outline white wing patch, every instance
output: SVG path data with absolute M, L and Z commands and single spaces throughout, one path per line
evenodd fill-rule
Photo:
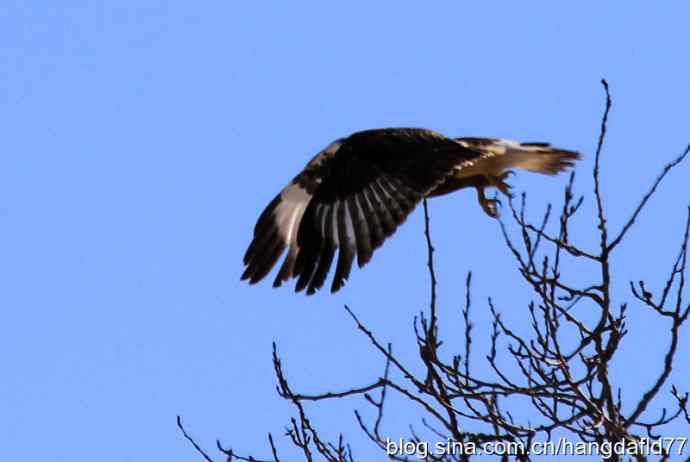
M 281 194 L 281 201 L 276 207 L 273 213 L 282 238 L 286 244 L 291 246 L 296 245 L 297 231 L 305 210 L 312 197 L 301 187 L 297 184 L 292 184 L 284 188 Z

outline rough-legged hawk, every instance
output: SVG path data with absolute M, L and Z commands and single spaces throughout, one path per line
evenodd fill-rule
M 253 239 L 244 257 L 245 270 L 241 278 L 253 284 L 265 278 L 287 247 L 288 253 L 274 281 L 275 288 L 292 277 L 298 278 L 295 291 L 306 289 L 309 295 L 322 287 L 338 250 L 336 270 L 331 287 L 332 292 L 339 290 L 348 278 L 355 255 L 359 266 L 364 266 L 371 258 L 374 251 L 392 234 L 423 198 L 446 194 L 465 187 L 476 187 L 480 205 L 489 216 L 498 217 L 497 201 L 486 197 L 484 188 L 493 187 L 510 196 L 510 186 L 504 181 L 513 168 L 554 175 L 570 167 L 580 157 L 579 153 L 554 148 L 544 143 L 522 143 L 499 139 L 469 138 L 449 138 L 431 130 L 414 128 L 387 128 L 362 131 L 337 140 L 318 153 L 294 179 L 268 205 L 256 223 Z

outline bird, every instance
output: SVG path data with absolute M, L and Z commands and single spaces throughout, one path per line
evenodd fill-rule
M 487 197 L 486 188 L 495 188 L 508 197 L 512 197 L 511 188 L 506 179 L 518 169 L 554 176 L 572 167 L 581 156 L 578 152 L 555 148 L 547 143 L 526 143 L 494 138 L 452 138 L 426 128 L 379 128 L 360 131 L 334 141 L 315 155 L 287 186 L 282 189 L 261 213 L 254 228 L 253 237 L 244 256 L 244 271 L 240 279 L 254 284 L 265 278 L 287 249 L 286 255 L 273 283 L 275 288 L 296 277 L 295 291 L 310 295 L 322 288 L 337 254 L 337 263 L 330 289 L 333 294 L 341 289 L 350 275 L 354 258 L 360 268 L 369 262 L 374 252 L 403 223 L 419 202 L 427 198 L 445 195 L 464 188 L 475 188 L 482 211 L 492 218 L 500 217 L 500 199 Z

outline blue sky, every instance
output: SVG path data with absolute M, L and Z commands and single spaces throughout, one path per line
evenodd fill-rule
M 682 151 L 689 140 L 690 74 L 687 2 L 430 2 L 291 2 L 71 1 L 57 2 L 4 0 L 0 12 L 0 302 L 0 459 L 70 461 L 195 460 L 196 456 L 174 427 L 177 413 L 201 443 L 212 449 L 216 437 L 240 451 L 266 456 L 266 431 L 279 435 L 293 410 L 275 395 L 270 342 L 277 341 L 294 388 L 312 393 L 375 381 L 384 366 L 341 307 L 346 304 L 416 367 L 411 320 L 429 299 L 421 211 L 417 211 L 363 271 L 354 270 L 347 287 L 335 296 L 324 292 L 309 298 L 263 284 L 251 287 L 240 282 L 241 260 L 259 212 L 312 155 L 334 139 L 360 129 L 387 126 L 423 126 L 456 136 L 495 136 L 552 143 L 588 154 L 578 166 L 578 191 L 587 193 L 603 99 L 599 78 L 607 77 L 615 100 L 604 158 L 604 192 L 612 229 L 618 229 L 663 165 Z M 485 298 L 491 294 L 508 321 L 523 322 L 529 295 L 502 240 L 498 223 L 483 215 L 471 190 L 431 201 L 441 309 L 451 338 L 457 325 L 465 271 L 474 270 L 477 343 L 488 340 Z M 624 302 L 627 281 L 648 278 L 657 289 L 674 256 L 690 194 L 690 165 L 683 165 L 668 178 L 616 259 L 615 281 Z M 665 332 L 640 306 L 630 307 L 631 331 L 614 371 L 620 382 L 646 385 L 660 364 Z M 367 409 L 362 399 L 310 408 L 325 431 L 342 429 L 364 460 L 379 454 L 355 428 L 352 408 Z M 512 181 L 519 191 L 528 191 L 535 216 L 548 201 L 560 199 L 565 179 L 522 174 Z M 591 243 L 592 205 L 588 200 L 579 223 L 584 243 Z M 679 364 L 689 364 L 688 338 L 680 346 Z M 688 373 L 674 381 L 690 390 Z M 573 268 L 574 275 L 585 277 L 586 270 Z

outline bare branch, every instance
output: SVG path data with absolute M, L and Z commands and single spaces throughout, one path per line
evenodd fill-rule
M 675 159 L 666 165 L 649 190 L 638 205 L 632 215 L 623 227 L 615 239 L 609 244 L 608 249 L 610 253 L 621 241 L 625 235 L 635 222 L 636 219 L 649 200 L 654 194 L 657 188 L 668 173 L 685 159 L 690 151 L 690 143 L 683 152 Z
M 208 462 L 214 462 L 206 453 L 196 442 L 186 431 L 182 423 L 182 418 L 178 415 L 176 419 L 178 429 L 182 432 L 183 436 L 190 442 L 198 453 Z
M 595 164 L 593 172 L 595 195 L 597 206 L 597 211 L 599 223 L 599 228 L 601 235 L 601 246 L 602 252 L 606 249 L 608 240 L 607 235 L 607 229 L 606 220 L 604 212 L 602 194 L 600 188 L 600 161 L 602 149 L 606 135 L 607 129 L 608 117 L 612 104 L 608 83 L 604 78 L 600 81 L 604 88 L 606 96 L 606 101 L 605 108 L 601 123 L 595 158 Z

